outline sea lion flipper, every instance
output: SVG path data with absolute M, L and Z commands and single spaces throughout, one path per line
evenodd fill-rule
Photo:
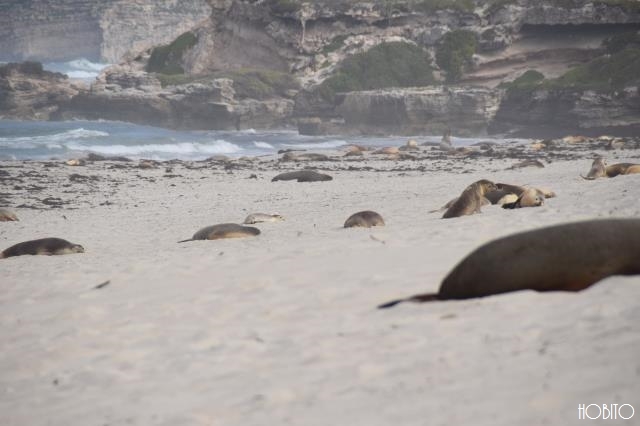
M 394 306 L 401 303 L 406 302 L 422 303 L 431 301 L 444 300 L 436 293 L 426 293 L 424 294 L 419 294 L 406 298 L 394 300 L 380 305 L 376 308 L 381 309 L 386 309 Z
M 508 203 L 503 204 L 502 207 L 504 209 L 515 209 L 517 206 L 517 200 L 516 202 Z
M 193 241 L 195 240 L 192 238 L 184 240 L 182 240 L 177 242 L 177 243 L 181 243 Z
M 595 178 L 593 177 L 586 177 L 582 175 L 580 175 L 583 179 L 588 180 L 595 180 Z

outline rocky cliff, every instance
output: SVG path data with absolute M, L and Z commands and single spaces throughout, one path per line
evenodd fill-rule
M 640 122 L 635 81 L 629 80 L 615 90 L 586 86 L 569 90 L 537 88 L 533 99 L 510 95 L 501 85 L 534 68 L 550 81 L 561 77 L 575 68 L 598 60 L 605 52 L 602 42 L 613 36 L 640 30 L 640 3 L 630 0 L 544 0 L 537 3 L 523 0 L 425 0 L 369 1 L 323 0 L 312 2 L 293 0 L 202 0 L 193 2 L 132 0 L 112 0 L 103 2 L 61 0 L 55 4 L 75 3 L 78 7 L 77 21 L 97 23 L 100 55 L 126 58 L 126 51 L 139 53 L 116 68 L 108 70 L 94 87 L 61 107 L 58 117 L 116 118 L 174 127 L 213 128 L 268 127 L 299 123 L 301 130 L 312 132 L 414 133 L 439 132 L 448 125 L 457 134 L 484 134 L 490 131 L 533 131 L 546 121 L 553 120 L 553 131 L 602 128 L 626 131 Z M 362 58 L 385 43 L 417 47 L 428 64 L 417 71 L 415 53 L 406 54 L 410 63 L 400 59 Z M 10 32 L 0 27 L 13 41 L 0 41 L 18 52 L 33 52 L 47 44 L 16 48 L 19 30 L 15 25 Z M 352 63 L 380 74 L 365 85 L 353 83 L 363 76 Z M 49 0 L 31 0 L 27 9 L 34 9 L 50 7 Z M 188 31 L 193 44 L 181 45 L 178 36 Z M 298 86 L 280 90 L 282 75 Z M 20 1 L 2 0 L 16 15 Z M 222 85 L 234 90 L 234 96 L 221 96 Z M 87 38 L 87 48 L 97 45 L 88 33 Z M 161 56 L 166 62 L 150 67 Z
M 137 53 L 152 46 L 169 42 L 182 33 L 208 20 L 212 10 L 205 0 L 178 1 L 174 0 L 0 0 L 0 60 L 12 61 L 16 60 L 63 61 L 84 57 L 93 61 L 101 60 L 112 63 L 120 62 L 128 52 Z

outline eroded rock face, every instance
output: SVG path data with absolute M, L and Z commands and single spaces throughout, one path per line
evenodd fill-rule
M 559 137 L 568 133 L 596 136 L 602 134 L 632 135 L 640 132 L 640 95 L 637 87 L 630 87 L 611 93 L 592 91 L 538 89 L 529 93 L 516 93 L 505 97 L 490 127 L 491 133 L 510 133 L 516 136 L 529 137 Z
M 25 62 L 20 64 L 12 63 L 0 67 L 0 118 L 29 119 L 49 119 L 50 115 L 56 111 L 61 103 L 66 102 L 79 93 L 82 89 L 71 84 L 66 76 L 62 74 L 43 71 L 41 64 Z
M 179 35 L 209 20 L 212 10 L 206 0 L 177 1 L 172 0 L 4 0 L 0 8 L 0 59 L 13 60 L 65 61 L 82 57 L 95 61 L 101 59 L 107 62 L 116 63 L 122 60 L 128 52 L 136 53 L 156 45 L 169 43 Z

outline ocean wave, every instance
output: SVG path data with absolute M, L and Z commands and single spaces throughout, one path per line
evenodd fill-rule
M 256 141 L 252 142 L 254 143 L 255 147 L 259 148 L 268 149 L 274 149 L 276 148 L 272 145 L 266 142 Z
M 206 155 L 223 154 L 233 154 L 242 151 L 241 147 L 223 140 L 217 140 L 210 143 L 195 143 L 189 142 L 161 144 L 150 144 L 134 145 L 128 146 L 119 144 L 115 145 L 87 145 L 71 143 L 65 145 L 68 149 L 76 151 L 87 151 L 105 155 L 118 156 L 130 156 L 134 157 L 143 156 L 152 156 L 178 158 L 181 156 Z
M 65 142 L 71 140 L 81 140 L 83 139 L 109 137 L 109 133 L 103 131 L 91 130 L 87 130 L 83 128 L 79 128 L 48 135 L 26 136 L 18 137 L 0 137 L 0 147 L 27 149 L 38 148 L 42 146 L 60 148 L 59 143 Z
M 343 140 L 329 140 L 331 141 L 318 142 L 302 143 L 286 144 L 282 144 L 282 146 L 291 148 L 306 149 L 328 149 L 335 148 L 346 145 L 348 143 Z

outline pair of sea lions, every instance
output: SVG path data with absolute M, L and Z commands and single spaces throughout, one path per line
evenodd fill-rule
M 605 219 L 558 225 L 515 234 L 489 242 L 475 250 L 465 258 L 445 277 L 437 293 L 416 295 L 382 304 L 378 308 L 388 308 L 405 301 L 420 302 L 440 300 L 467 299 L 523 290 L 550 291 L 579 291 L 587 288 L 605 278 L 615 275 L 640 275 L 640 219 Z
M 457 199 L 453 200 L 441 218 L 451 218 L 480 213 L 481 206 L 485 204 L 485 195 L 490 192 L 498 189 L 495 183 L 485 179 L 482 179 L 468 186 Z
M 602 177 L 614 177 L 621 175 L 640 173 L 640 164 L 628 163 L 620 163 L 609 165 L 607 165 L 605 159 L 600 157 L 594 159 L 591 168 L 586 176 L 581 176 L 583 179 L 592 180 Z
M 307 182 L 330 181 L 333 179 L 331 176 L 313 171 L 309 170 L 302 170 L 298 171 L 283 173 L 278 175 L 273 178 L 272 181 L 284 181 L 295 180 L 298 182 Z
M 59 238 L 44 238 L 18 243 L 6 249 L 0 253 L 0 259 L 16 256 L 27 255 L 60 255 L 76 253 L 84 253 L 84 249 L 82 245 L 70 243 L 69 241 Z

